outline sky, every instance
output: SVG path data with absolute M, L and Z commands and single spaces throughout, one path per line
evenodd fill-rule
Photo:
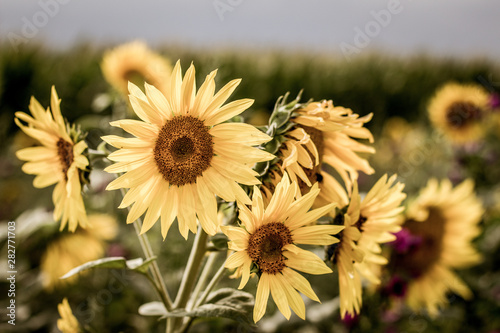
M 7 47 L 18 47 L 23 44 L 36 43 L 52 48 L 64 49 L 83 41 L 101 45 L 115 44 L 137 39 L 145 40 L 151 46 L 174 44 L 195 48 L 264 48 L 335 52 L 348 56 L 375 50 L 400 55 L 423 53 L 461 57 L 485 56 L 492 59 L 500 59 L 500 1 L 488 0 L 373 0 L 369 1 L 349 0 L 140 0 L 0 0 L 0 40 L 7 41 Z

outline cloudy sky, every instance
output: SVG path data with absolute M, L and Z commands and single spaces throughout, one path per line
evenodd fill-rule
M 235 47 L 247 47 L 280 48 L 348 53 L 360 53 L 372 50 L 380 50 L 403 55 L 419 52 L 464 57 L 484 55 L 492 59 L 500 59 L 500 1 L 460 0 L 374 0 L 370 1 L 344 0 L 140 0 L 0 0 L 0 38 L 10 46 L 32 43 L 42 43 L 50 47 L 65 48 L 81 41 L 90 41 L 99 45 L 124 42 L 134 39 L 143 39 L 153 46 L 170 43 L 174 43 L 196 48 Z

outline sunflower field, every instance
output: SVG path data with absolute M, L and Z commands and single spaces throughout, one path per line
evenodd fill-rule
M 373 52 L 348 60 L 336 54 L 259 50 L 206 50 L 167 45 L 155 50 L 139 40 L 102 49 L 85 43 L 60 52 L 31 45 L 15 51 L 0 45 L 0 187 L 1 332 L 499 332 L 500 323 L 500 65 L 492 60 L 437 57 L 423 54 L 404 58 Z

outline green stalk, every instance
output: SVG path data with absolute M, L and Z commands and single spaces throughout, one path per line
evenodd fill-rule
M 199 226 L 193 245 L 183 277 L 181 283 L 177 296 L 174 303 L 174 308 L 184 308 L 189 300 L 189 296 L 191 292 L 197 276 L 201 263 L 206 251 L 206 244 L 208 236 L 204 230 Z
M 204 266 L 203 270 L 197 283 L 190 299 L 191 302 L 188 305 L 187 309 L 188 311 L 194 309 L 195 304 L 199 294 L 201 290 L 205 287 L 209 274 L 212 269 L 214 263 L 218 253 L 216 252 L 211 252 Z
M 199 226 L 190 254 L 183 276 L 179 290 L 173 305 L 173 309 L 180 309 L 185 308 L 188 302 L 196 280 L 203 259 L 206 252 L 206 249 L 208 234 Z M 172 326 L 169 332 L 173 332 L 182 325 L 183 318 L 175 318 Z
M 207 286 L 202 295 L 198 300 L 194 299 L 193 300 L 194 306 L 193 304 L 192 309 L 194 309 L 203 304 L 207 298 L 209 294 L 217 284 L 223 275 L 226 269 L 225 268 L 225 260 L 224 262 L 213 277 Z M 189 318 L 182 326 L 179 331 L 180 332 L 187 332 L 192 323 L 194 319 L 195 318 Z
M 157 290 L 168 312 L 172 310 L 172 302 L 169 295 L 164 281 L 157 262 L 154 259 L 149 267 Z M 155 256 L 152 250 L 149 240 L 145 234 L 140 233 L 142 222 L 140 218 L 134 222 L 134 227 L 137 234 L 146 259 L 147 260 Z
M 159 295 L 167 310 L 167 311 L 171 311 L 173 307 L 172 302 L 169 295 L 164 281 L 157 262 L 156 260 L 153 260 L 149 268 L 151 274 L 155 283 L 153 283 Z M 141 218 L 138 218 L 133 224 L 146 260 L 147 260 L 155 256 L 148 238 L 145 234 L 141 234 L 142 220 Z M 125 194 L 125 190 L 122 187 L 121 191 L 123 197 Z

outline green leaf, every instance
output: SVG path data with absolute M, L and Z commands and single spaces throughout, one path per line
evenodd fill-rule
M 223 288 L 211 293 L 210 294 L 207 299 L 207 303 L 196 308 L 190 311 L 186 311 L 185 309 L 179 309 L 169 312 L 163 311 L 160 305 L 149 305 L 158 302 L 147 303 L 138 310 L 142 314 L 147 312 L 152 314 L 143 314 L 146 315 L 163 315 L 164 318 L 169 317 L 222 317 L 231 319 L 249 324 L 253 324 L 251 316 L 254 305 L 254 297 L 249 293 L 230 288 Z M 142 308 L 146 305 L 145 309 Z
M 279 136 L 275 136 L 272 140 L 265 144 L 265 151 L 266 151 L 272 154 L 276 154 L 281 146 L 282 144 L 286 139 L 284 136 L 278 135 Z
M 161 317 L 167 316 L 168 312 L 165 306 L 162 302 L 154 301 L 156 302 L 152 302 L 146 303 L 140 306 L 138 310 L 139 314 L 143 315 L 144 316 L 163 316 Z
M 228 239 L 226 235 L 222 233 L 218 233 L 213 236 L 210 239 L 216 249 L 221 250 L 228 249 Z
M 291 115 L 291 110 L 279 110 L 275 112 L 274 115 L 271 125 L 275 124 L 276 128 L 279 128 L 286 124 L 289 120 Z
M 263 176 L 266 174 L 270 166 L 270 161 L 267 161 L 263 162 L 257 162 L 253 169 L 262 177 Z
M 83 271 L 94 268 L 122 269 L 127 269 L 139 272 L 140 273 L 145 274 L 149 265 L 157 257 L 153 257 L 145 261 L 141 258 L 131 259 L 133 260 L 127 260 L 123 257 L 108 257 L 85 263 L 72 269 L 67 273 L 60 279 L 65 279 L 70 277 Z
M 138 258 L 126 261 L 127 268 L 131 270 L 136 271 L 140 273 L 146 274 L 149 266 L 155 259 L 156 261 L 156 256 L 152 257 L 145 261 L 141 258 Z

